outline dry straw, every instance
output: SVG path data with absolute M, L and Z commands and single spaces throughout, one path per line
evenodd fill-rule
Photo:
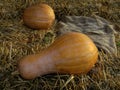
M 120 26 L 120 1 L 118 0 L 0 0 L 0 90 L 59 90 L 60 88 L 64 90 L 120 90 Z M 47 31 L 38 31 L 27 28 L 23 23 L 22 18 L 23 11 L 26 7 L 39 2 L 43 2 L 49 4 L 55 10 L 56 18 L 57 20 L 61 20 L 66 15 L 78 15 L 89 16 L 93 14 L 91 13 L 95 13 L 100 16 L 110 21 L 115 25 L 116 31 L 118 31 L 118 33 L 116 36 L 116 40 L 118 51 L 118 57 L 115 58 L 102 52 L 99 53 L 99 59 L 96 65 L 95 66 L 88 74 L 84 75 L 74 75 L 74 78 L 70 75 L 51 74 L 49 75 L 41 76 L 33 80 L 26 80 L 22 78 L 16 70 L 17 68 L 17 61 L 22 57 L 26 55 L 40 52 L 42 50 L 47 47 L 53 42 L 56 36 L 55 32 L 58 30 L 54 30 L 54 27 Z

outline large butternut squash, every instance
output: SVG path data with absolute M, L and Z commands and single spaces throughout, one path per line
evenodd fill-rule
M 47 48 L 39 54 L 31 55 L 26 56 L 22 58 L 19 62 L 19 71 L 22 76 L 27 79 L 32 79 L 41 75 L 43 75 L 56 72 L 70 74 L 79 74 L 86 73 L 93 67 L 97 60 L 98 56 L 98 50 L 94 43 L 93 42 L 89 37 L 84 34 L 75 32 L 71 32 L 60 36 Z

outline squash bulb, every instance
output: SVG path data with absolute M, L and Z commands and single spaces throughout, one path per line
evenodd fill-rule
M 86 73 L 93 67 L 97 60 L 98 56 L 98 50 L 93 42 L 89 37 L 84 34 L 75 32 L 71 32 L 64 34 L 60 36 L 47 48 L 39 54 L 37 54 L 26 56 L 22 59 L 20 60 L 18 64 L 19 68 L 19 71 L 22 76 L 23 77 L 27 79 L 32 79 L 41 75 L 45 75 L 46 74 L 58 72 L 60 73 L 73 74 L 77 74 Z
M 23 20 L 25 24 L 29 27 L 33 29 L 47 29 L 51 27 L 55 19 L 55 15 L 53 9 L 49 6 L 46 4 L 38 4 L 33 6 L 32 6 L 25 9 L 23 15 Z

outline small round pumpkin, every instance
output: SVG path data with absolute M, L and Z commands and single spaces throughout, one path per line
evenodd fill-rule
M 23 16 L 23 20 L 25 24 L 29 27 L 33 29 L 47 29 L 51 27 L 55 19 L 55 15 L 53 9 L 51 7 L 46 4 L 36 4 L 38 5 L 34 5 L 29 7 L 24 10 Z

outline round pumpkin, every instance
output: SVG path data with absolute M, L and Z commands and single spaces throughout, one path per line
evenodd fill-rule
M 38 5 L 34 5 L 29 7 L 24 10 L 23 17 L 23 21 L 25 24 L 26 25 L 31 28 L 34 29 L 47 29 L 51 27 L 55 19 L 55 15 L 53 9 L 49 6 L 46 4 L 36 4 Z

